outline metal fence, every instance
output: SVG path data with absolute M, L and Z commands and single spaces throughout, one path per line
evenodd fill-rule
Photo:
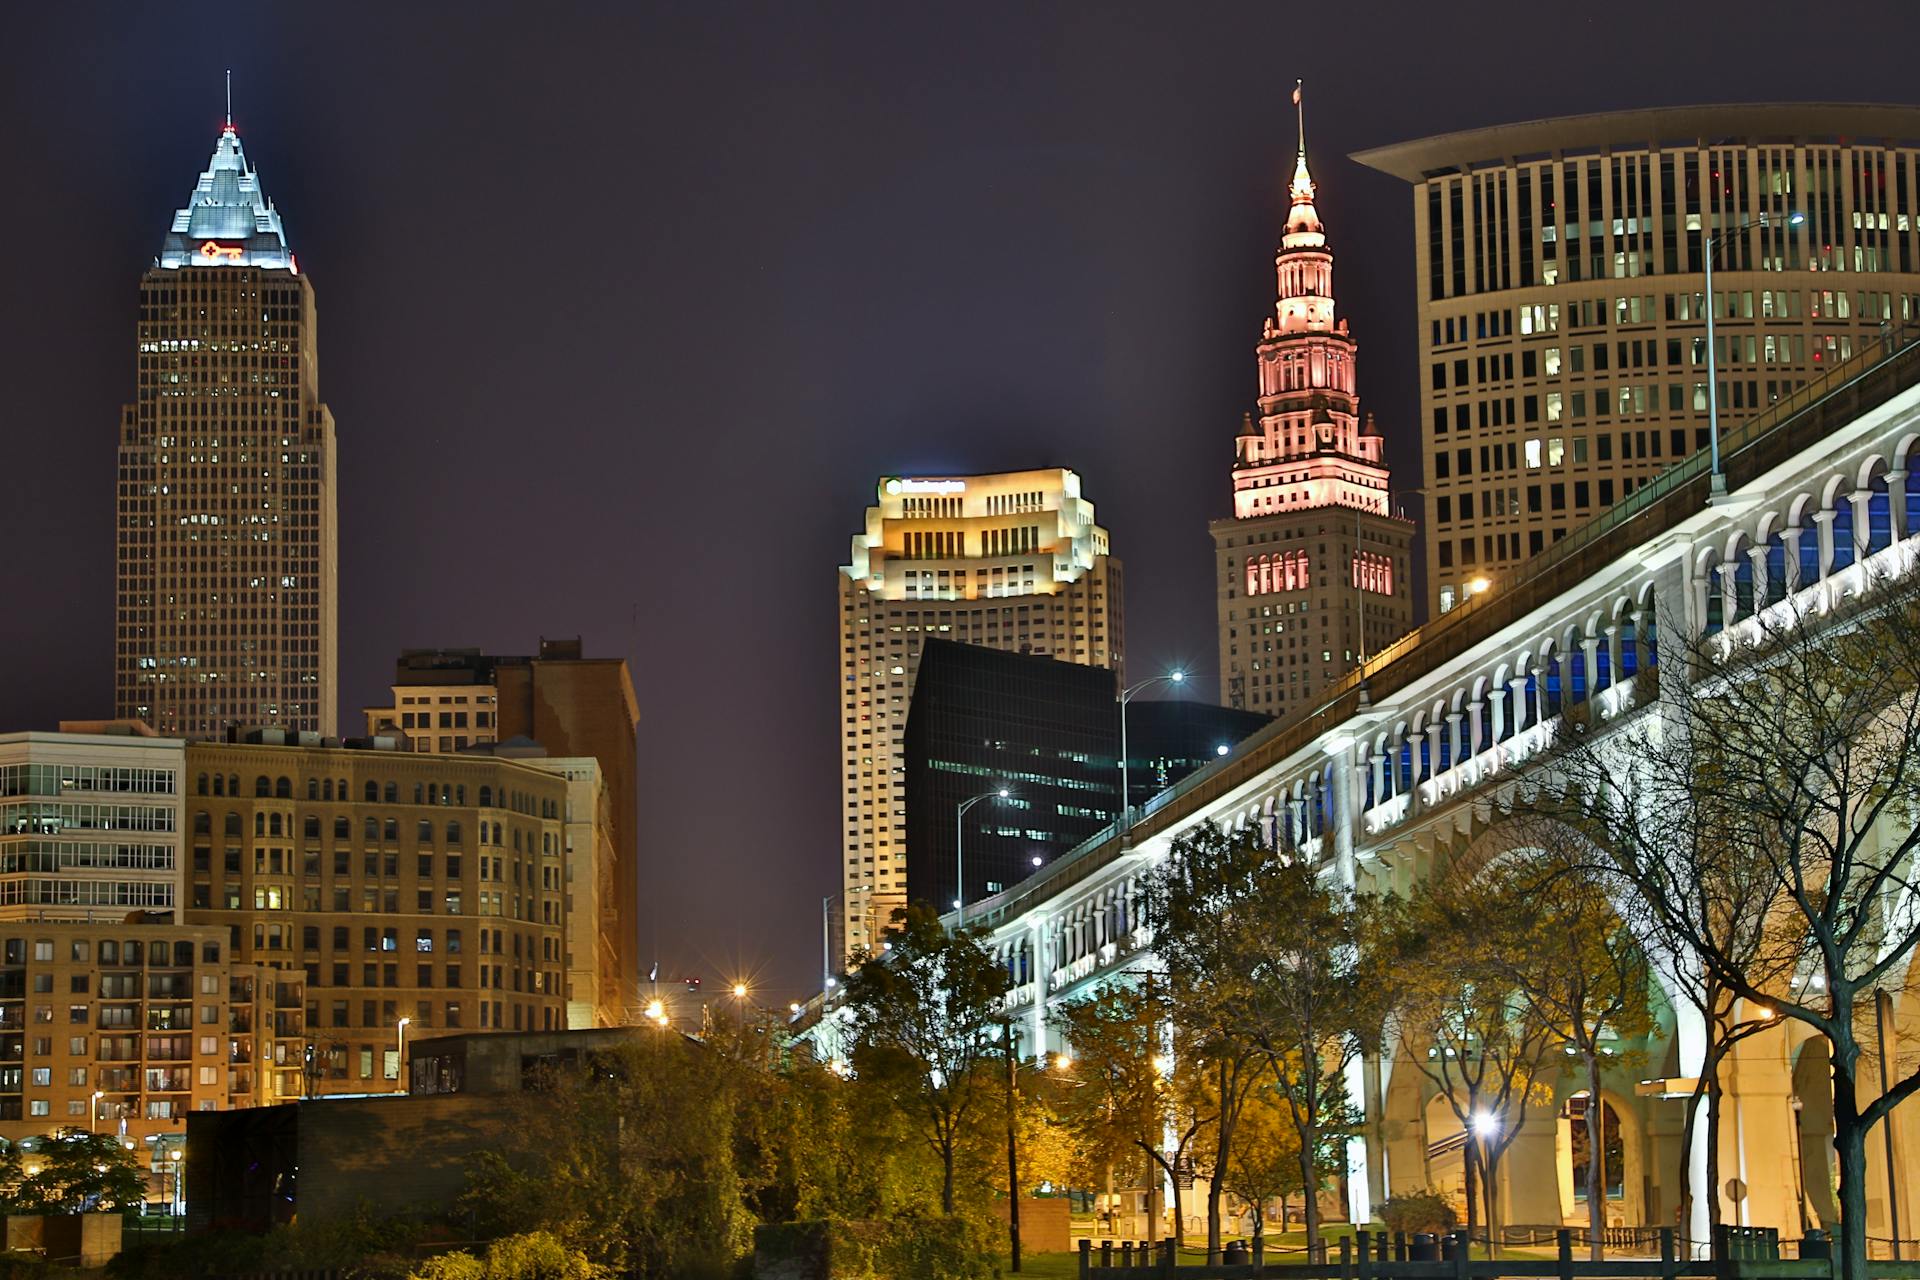
M 1814 1232 L 1800 1242 L 1782 1242 L 1774 1229 L 1721 1227 L 1709 1258 L 1687 1258 L 1673 1228 L 1611 1228 L 1602 1233 L 1602 1248 L 1632 1249 L 1637 1256 L 1575 1260 L 1577 1238 L 1583 1251 L 1591 1244 L 1586 1231 L 1563 1228 L 1520 1228 L 1521 1232 L 1552 1230 L 1555 1259 L 1474 1258 L 1473 1243 L 1463 1231 L 1441 1236 L 1357 1232 L 1308 1262 L 1268 1260 L 1270 1252 L 1257 1239 L 1250 1250 L 1234 1245 L 1219 1264 L 1180 1265 L 1172 1241 L 1104 1243 L 1096 1251 L 1089 1240 L 1079 1242 L 1080 1280 L 1356 1280 L 1517 1280 L 1554 1277 L 1558 1280 L 1832 1280 L 1839 1272 L 1834 1248 L 1822 1233 Z M 1872 1280 L 1920 1280 L 1920 1261 L 1868 1261 Z M 1651 1257 L 1639 1252 L 1651 1243 Z

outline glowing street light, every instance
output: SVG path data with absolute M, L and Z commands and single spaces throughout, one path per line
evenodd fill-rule
M 1713 266 L 1720 244 L 1728 238 L 1757 226 L 1770 227 L 1769 215 L 1764 212 L 1707 240 L 1703 253 L 1704 260 L 1709 424 L 1711 477 L 1710 482 L 1709 504 L 1724 498 L 1727 492 L 1725 476 L 1722 471 L 1719 442 L 1717 381 L 1717 356 L 1715 345 Z M 1800 225 L 1806 220 L 1803 213 L 1796 211 L 1787 214 L 1785 225 L 1791 227 Z
M 396 1078 L 404 1084 L 404 1077 L 405 1045 L 406 1028 L 410 1025 L 411 1020 L 410 1016 L 402 1016 L 397 1023 L 397 1039 Z
M 968 810 L 977 804 L 990 799 L 1006 800 L 1011 794 L 1008 788 L 1003 787 L 972 797 L 961 802 L 956 808 L 956 895 L 954 906 L 956 913 L 956 932 L 965 925 L 964 851 L 964 816 Z
M 1184 670 L 1177 668 L 1164 675 L 1152 677 L 1121 689 L 1117 694 L 1120 724 L 1120 762 L 1122 786 L 1121 827 L 1125 830 L 1131 828 L 1126 708 L 1135 695 L 1147 688 L 1160 683 L 1183 684 L 1186 677 Z
M 91 1096 L 91 1129 L 97 1132 L 98 1128 L 99 1101 L 105 1096 L 103 1090 L 95 1090 Z

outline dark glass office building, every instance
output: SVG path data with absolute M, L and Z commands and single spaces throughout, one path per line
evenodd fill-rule
M 1120 805 L 1119 726 L 1114 677 L 1110 670 L 939 640 L 925 641 L 905 728 L 908 898 L 951 910 L 956 897 L 958 822 L 964 824 L 965 898 L 970 903 L 1006 889 L 1114 821 Z M 1135 810 L 1268 722 L 1263 715 L 1191 702 L 1136 700 L 1128 706 L 1129 788 Z M 959 818 L 960 806 L 984 795 Z

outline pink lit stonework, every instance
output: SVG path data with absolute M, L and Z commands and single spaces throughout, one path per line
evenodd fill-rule
M 1291 713 L 1370 653 L 1376 652 L 1411 626 L 1411 599 L 1405 572 L 1413 526 L 1391 514 L 1390 474 L 1382 458 L 1383 438 L 1360 410 L 1356 373 L 1356 343 L 1337 312 L 1332 284 L 1333 257 L 1316 205 L 1316 189 L 1308 166 L 1302 116 L 1300 140 L 1290 187 L 1290 208 L 1275 261 L 1277 300 L 1256 348 L 1259 380 L 1256 412 L 1248 414 L 1236 439 L 1232 474 L 1233 516 L 1210 525 L 1216 546 L 1222 702 L 1279 716 Z

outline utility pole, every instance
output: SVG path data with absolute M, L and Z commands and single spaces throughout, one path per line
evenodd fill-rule
M 1003 1044 L 1006 1062 L 1006 1121 L 1009 1209 L 1010 1270 L 1016 1273 L 1022 1271 L 1020 1229 L 1020 1187 L 1017 1146 L 1017 1056 L 1014 1027 L 1010 1017 L 1003 1015 Z

